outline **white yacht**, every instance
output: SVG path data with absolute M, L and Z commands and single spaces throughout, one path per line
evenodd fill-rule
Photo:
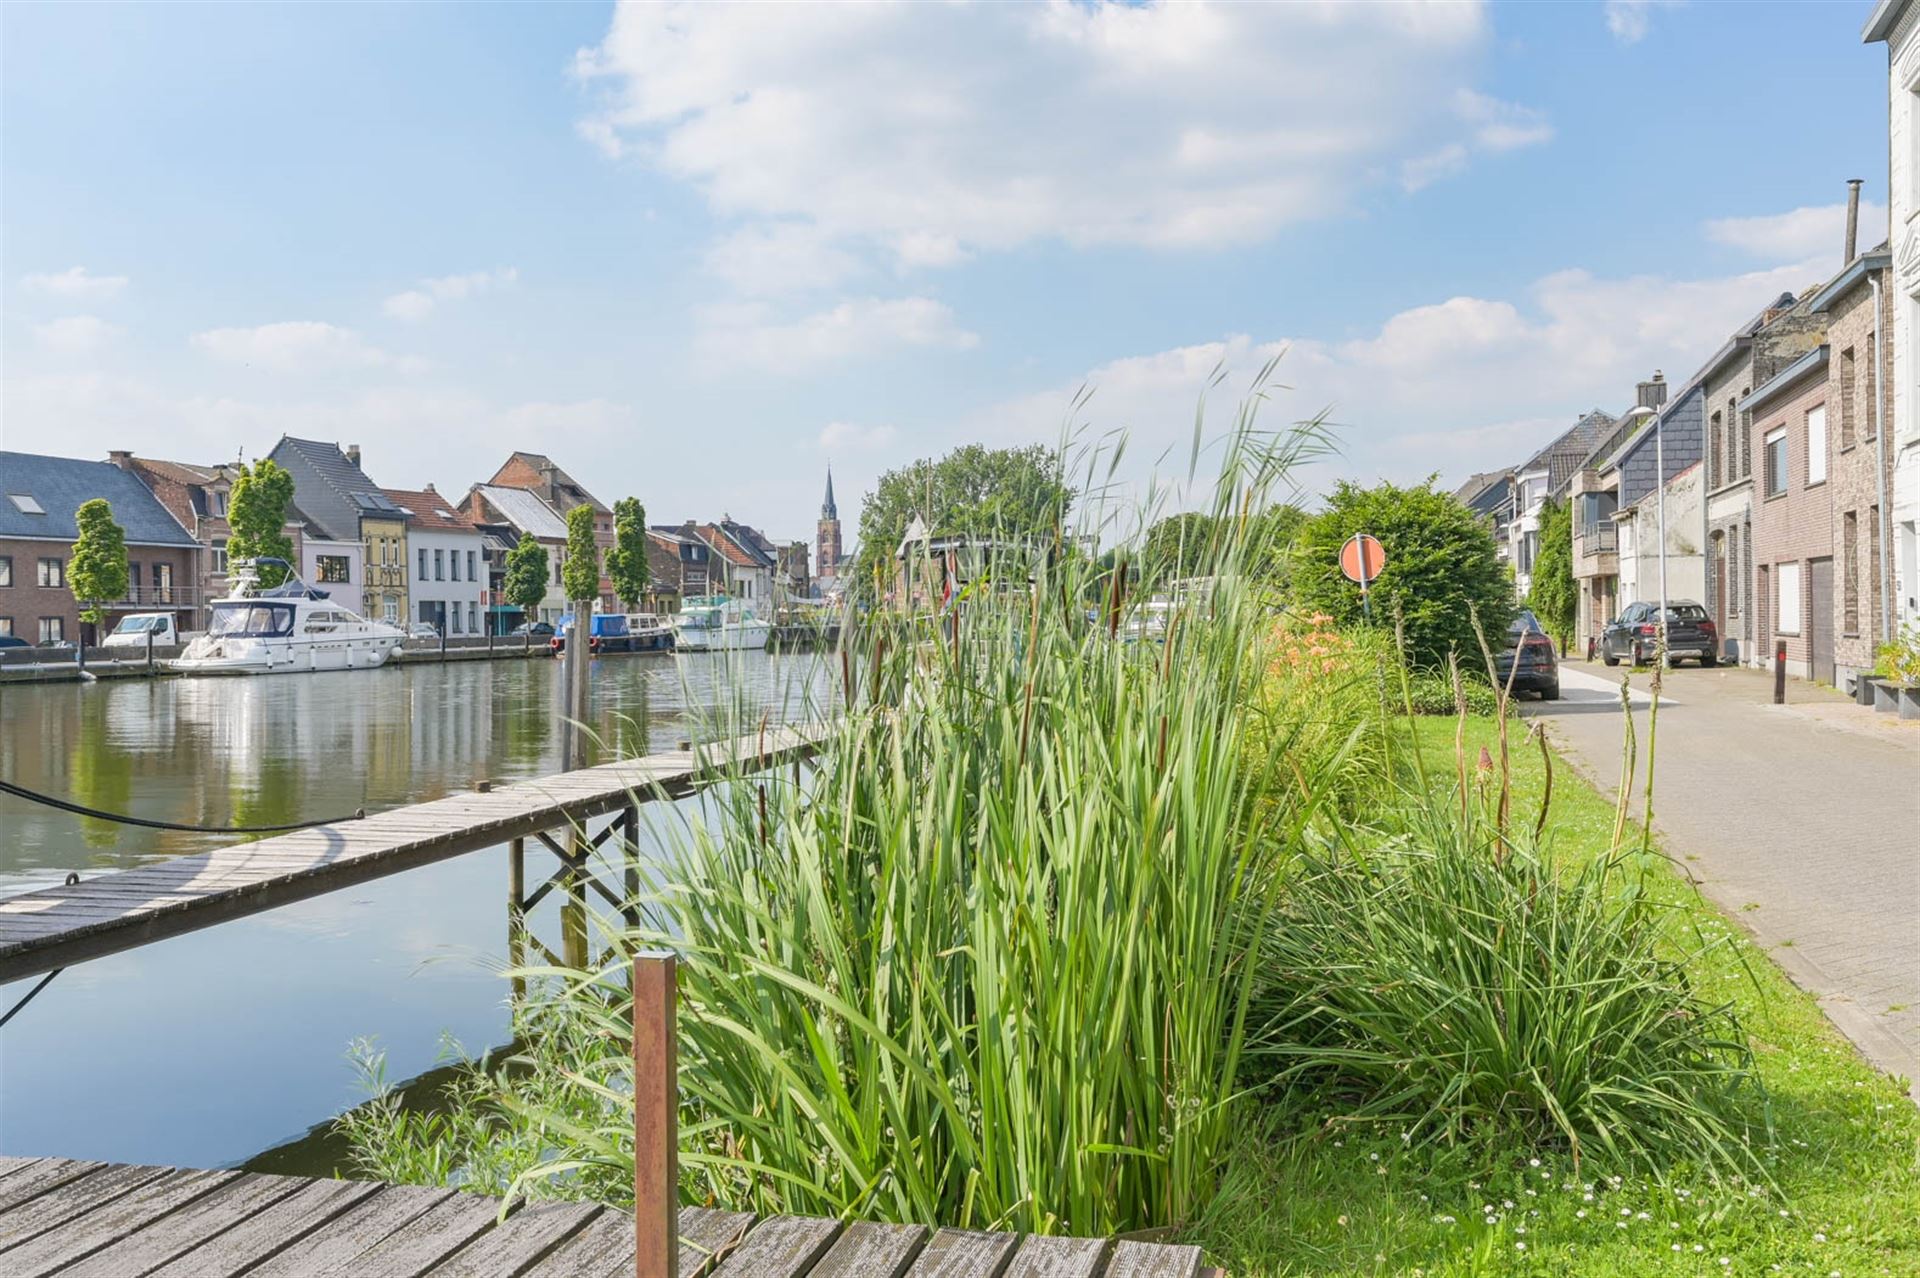
M 735 650 L 764 649 L 772 630 L 771 622 L 756 617 L 751 607 L 724 595 L 689 597 L 674 619 L 674 646 L 677 651 Z
M 165 664 L 175 672 L 197 674 L 255 674 L 377 668 L 403 644 L 406 635 L 395 626 L 369 621 L 302 581 L 290 565 L 279 559 L 262 559 L 235 568 L 233 591 L 225 598 L 211 603 L 208 630 L 189 644 L 180 657 Z M 257 567 L 272 563 L 287 569 L 283 584 L 263 590 L 257 586 Z

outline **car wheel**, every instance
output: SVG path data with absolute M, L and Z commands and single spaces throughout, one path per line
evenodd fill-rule
M 1717 655 L 1709 653 L 1704 655 L 1700 658 L 1700 664 L 1702 668 L 1710 668 L 1718 665 L 1718 660 Z
M 1602 659 L 1605 666 L 1610 667 L 1616 667 L 1619 663 L 1619 658 L 1612 653 L 1611 649 L 1602 647 Z
M 1559 683 L 1555 683 L 1544 686 L 1541 692 L 1541 699 L 1545 701 L 1558 701 L 1561 695 Z

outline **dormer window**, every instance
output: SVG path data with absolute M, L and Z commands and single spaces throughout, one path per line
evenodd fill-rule
M 30 494 L 8 494 L 10 500 L 21 513 L 32 515 L 46 515 L 45 508 Z

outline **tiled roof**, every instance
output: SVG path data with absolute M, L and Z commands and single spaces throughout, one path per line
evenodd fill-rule
M 699 526 L 704 540 L 718 553 L 737 566 L 753 568 L 765 566 L 758 557 L 751 553 L 719 526 L 709 524 Z
M 410 516 L 410 526 L 426 530 L 456 533 L 477 533 L 474 523 L 457 511 L 447 499 L 436 492 L 407 490 L 383 489 L 385 496 Z
M 1555 493 L 1565 487 L 1603 436 L 1616 425 L 1616 419 L 1610 414 L 1596 408 L 1583 416 L 1571 427 L 1528 460 L 1521 470 L 1536 470 L 1544 465 L 1548 471 L 1548 493 Z
M 496 473 L 489 486 L 511 486 L 527 488 L 536 482 L 544 483 L 544 471 L 551 467 L 555 487 L 570 489 L 578 499 L 577 503 L 590 505 L 599 513 L 610 513 L 609 509 L 546 455 L 516 450 Z M 516 482 L 509 474 L 517 466 L 529 473 L 528 482 Z
M 475 489 L 493 509 L 517 528 L 540 539 L 564 541 L 567 537 L 567 527 L 564 520 L 536 494 L 529 490 L 504 486 L 476 485 Z
M 136 476 L 112 463 L 0 451 L 0 536 L 71 541 L 79 536 L 75 518 L 79 505 L 96 497 L 108 500 L 129 544 L 193 547 L 199 544 Z M 44 514 L 28 513 L 37 508 Z

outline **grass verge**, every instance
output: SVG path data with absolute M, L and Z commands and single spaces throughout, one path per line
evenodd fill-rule
M 1774 1108 L 1777 1144 L 1765 1154 L 1777 1189 L 1714 1183 L 1679 1167 L 1663 1180 L 1578 1181 L 1567 1159 L 1520 1148 L 1493 1160 L 1466 1151 L 1406 1150 L 1397 1131 L 1355 1124 L 1340 1112 L 1260 1111 L 1244 1123 L 1232 1167 L 1207 1212 L 1186 1235 L 1235 1275 L 1547 1275 L 1614 1276 L 1798 1273 L 1920 1275 L 1920 1114 L 1897 1085 L 1864 1063 L 1805 994 L 1675 871 L 1649 876 L 1652 896 L 1669 909 L 1676 950 L 1698 948 L 1691 930 L 1735 936 L 1739 944 L 1716 949 L 1692 975 L 1704 995 L 1731 999 L 1745 1023 Z M 1552 832 L 1564 856 L 1576 861 L 1606 850 L 1615 808 L 1563 762 L 1554 769 Z M 1515 815 L 1528 820 L 1540 801 L 1545 769 L 1533 751 L 1514 751 Z M 1431 771 L 1443 776 L 1452 766 L 1454 722 L 1424 718 L 1413 723 Z M 1468 751 L 1493 741 L 1494 721 L 1479 717 L 1468 724 Z

